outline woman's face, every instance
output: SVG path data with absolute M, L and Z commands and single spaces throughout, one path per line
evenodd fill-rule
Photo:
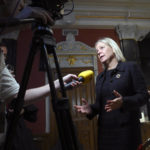
M 110 62 L 111 62 L 112 59 L 115 58 L 115 55 L 111 47 L 108 45 L 102 42 L 98 42 L 96 46 L 97 54 L 99 59 L 101 63 L 106 64 Z

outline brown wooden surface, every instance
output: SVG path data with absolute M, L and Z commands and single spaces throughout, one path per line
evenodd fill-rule
M 78 113 L 77 113 L 73 107 L 73 105 L 77 104 L 80 105 L 82 104 L 81 99 L 82 97 L 86 99 L 89 103 L 94 103 L 95 97 L 95 92 L 94 77 L 92 81 L 85 85 L 82 85 L 79 87 L 72 90 L 67 91 L 67 96 L 69 100 L 70 107 L 72 118 L 73 121 L 75 125 L 75 129 L 77 133 L 78 138 L 81 146 L 85 150 L 96 150 L 97 143 L 96 145 L 97 139 L 97 127 L 96 123 L 97 121 L 96 117 L 92 120 L 88 120 L 85 116 Z M 34 138 L 35 143 L 37 144 L 40 149 L 41 150 L 48 150 L 52 149 L 60 142 L 59 139 L 56 121 L 55 120 L 55 115 L 53 112 L 52 108 L 51 107 L 50 114 L 51 114 L 50 119 L 50 133 L 48 134 L 35 135 Z M 93 68 L 76 68 L 74 69 L 61 69 L 62 74 L 63 76 L 69 73 L 73 73 L 77 75 L 81 72 Z M 57 94 L 60 95 L 60 93 Z M 54 73 L 55 75 L 55 70 Z
M 89 103 L 93 103 L 95 99 L 95 90 L 94 92 L 95 87 L 94 82 L 94 77 L 88 84 L 82 85 L 77 88 L 68 91 L 67 94 L 70 101 L 70 105 L 72 116 L 72 118 L 75 124 L 79 140 L 81 145 L 83 146 L 84 150 L 95 150 L 96 148 L 96 132 L 97 128 L 96 123 L 96 118 L 92 120 L 88 120 L 85 116 L 86 115 L 82 115 L 76 112 L 73 106 L 76 105 L 82 105 L 82 103 L 81 98 L 85 98 Z M 77 75 L 81 72 L 90 69 L 90 70 L 93 68 L 77 68 L 69 70 L 71 69 L 65 70 L 64 68 L 63 73 L 64 75 L 70 73 L 68 72 L 73 73 Z
M 143 144 L 149 137 L 150 139 L 150 122 L 143 122 L 145 123 L 141 123 L 141 128 L 142 138 Z

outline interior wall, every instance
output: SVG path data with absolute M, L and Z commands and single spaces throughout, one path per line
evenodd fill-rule
M 150 70 L 149 72 L 150 64 L 150 43 L 149 45 L 150 41 L 150 32 L 147 37 L 146 37 L 141 41 L 138 42 L 140 51 L 141 66 L 141 67 L 144 74 L 145 79 L 146 81 L 146 85 L 147 83 L 148 88 L 150 88 Z
M 29 53 L 29 49 L 32 38 L 32 34 L 31 30 L 23 30 L 25 31 L 21 31 L 19 36 L 18 39 L 17 45 L 17 50 L 16 77 L 18 82 L 20 83 L 22 78 L 22 75 L 24 71 L 24 66 L 26 62 L 27 57 Z M 75 37 L 76 39 L 76 41 L 80 41 L 83 42 L 92 47 L 94 47 L 95 43 L 99 38 L 104 37 L 110 37 L 117 41 L 119 43 L 118 35 L 117 34 L 114 29 L 78 29 L 79 33 L 79 35 Z M 38 68 L 39 68 L 39 61 L 40 55 L 38 54 L 35 59 L 32 69 L 32 71 L 29 82 L 28 87 L 29 88 L 37 87 L 41 85 L 45 84 L 45 76 L 44 72 L 40 72 Z M 45 129 L 45 103 L 44 101 L 40 101 L 36 103 L 36 105 L 39 109 L 37 122 L 33 124 L 29 123 L 28 122 L 28 126 L 32 129 L 33 133 L 44 133 Z M 66 37 L 62 35 L 62 29 L 54 29 L 54 37 L 56 38 L 56 42 L 66 41 L 65 40 Z M 100 63 L 98 61 L 98 71 L 100 72 L 102 71 L 102 67 Z
M 120 44 L 118 35 L 117 34 L 115 30 L 116 29 L 78 29 L 78 31 L 79 35 L 75 37 L 76 41 L 80 41 L 87 44 L 88 45 L 92 47 L 94 47 L 96 42 L 99 38 L 105 37 L 109 37 L 113 39 L 119 44 Z M 62 35 L 62 29 L 55 29 L 54 32 L 54 36 L 56 37 L 56 41 L 58 42 L 65 41 L 65 39 L 66 37 Z M 101 72 L 102 71 L 102 67 L 99 61 L 98 62 L 98 72 Z

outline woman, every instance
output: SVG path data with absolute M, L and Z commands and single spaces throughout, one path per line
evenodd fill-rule
M 137 150 L 138 145 L 141 144 L 140 121 L 139 122 L 140 114 L 140 107 L 146 103 L 148 99 L 148 95 L 146 86 L 141 72 L 136 64 L 131 62 L 125 62 L 125 59 L 119 47 L 115 41 L 109 38 L 104 38 L 96 41 L 95 47 L 97 51 L 98 57 L 100 61 L 104 67 L 104 72 L 100 73 L 97 77 L 96 86 L 96 102 L 90 105 L 84 98 L 82 100 L 84 104 L 81 106 L 76 105 L 74 106 L 77 111 L 81 113 L 87 114 L 87 118 L 91 119 L 98 114 L 98 150 Z

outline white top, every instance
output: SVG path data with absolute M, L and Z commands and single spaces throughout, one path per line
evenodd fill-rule
M 0 73 L 0 101 L 7 99 L 17 94 L 19 90 L 19 85 L 13 77 L 7 68 L 5 67 Z
M 3 69 L 4 69 L 5 65 L 4 56 L 2 51 L 0 49 L 0 74 Z
M 4 102 L 7 99 L 12 97 L 18 93 L 20 85 L 19 87 L 19 85 L 9 71 L 6 67 L 5 64 L 3 54 L 4 53 L 0 52 L 0 103 Z M 0 133 L 0 146 L 2 142 L 3 142 L 5 138 L 6 130 L 7 123 L 5 121 L 5 129 L 4 133 Z M 1 106 L 4 104 L 0 104 L 0 108 L 1 109 L 3 108 Z M 3 110 L 1 110 L 0 110 L 1 111 Z

